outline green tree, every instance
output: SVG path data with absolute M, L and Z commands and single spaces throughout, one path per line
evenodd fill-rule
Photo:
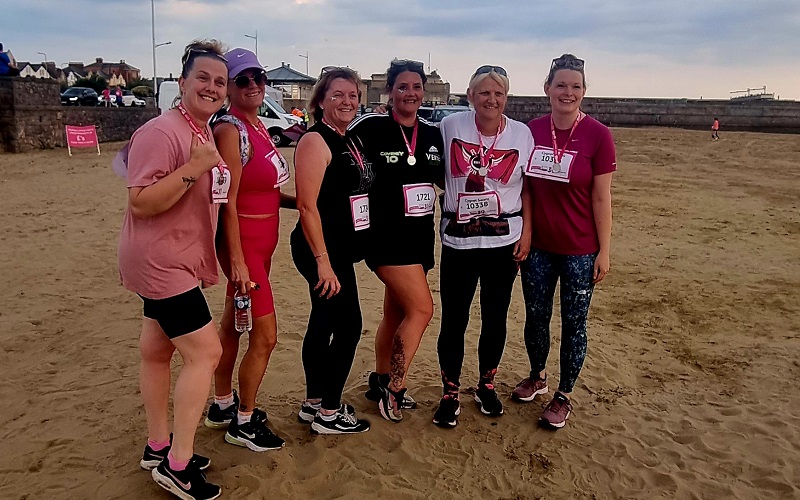
M 77 87 L 87 87 L 94 89 L 99 95 L 108 85 L 106 79 L 96 74 L 92 74 L 89 78 L 82 78 L 77 80 L 74 86 Z

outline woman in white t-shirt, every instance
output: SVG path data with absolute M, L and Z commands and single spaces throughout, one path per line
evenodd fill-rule
M 503 114 L 509 88 L 507 72 L 499 66 L 486 65 L 478 68 L 470 80 L 467 96 L 475 110 L 449 115 L 441 123 L 445 155 L 445 188 L 441 226 L 442 249 L 440 267 L 441 327 L 438 343 L 438 353 L 443 383 L 443 395 L 433 420 L 434 424 L 447 428 L 455 427 L 460 410 L 459 395 L 460 377 L 464 356 L 464 340 L 474 294 L 479 281 L 482 325 L 478 350 L 480 380 L 475 396 L 483 415 L 500 416 L 504 411 L 494 388 L 494 379 L 505 345 L 507 316 L 514 281 L 521 261 L 526 258 L 530 247 L 531 207 L 524 176 L 534 145 L 532 136 L 524 124 L 508 118 Z

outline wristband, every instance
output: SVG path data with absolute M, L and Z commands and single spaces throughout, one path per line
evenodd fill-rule
M 318 259 L 328 254 L 326 250 L 318 255 L 314 255 L 315 259 Z

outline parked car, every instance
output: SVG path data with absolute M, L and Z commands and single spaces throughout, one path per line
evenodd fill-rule
M 449 105 L 445 106 L 439 106 L 434 108 L 428 121 L 432 123 L 437 126 L 439 125 L 443 118 L 449 115 L 465 111 L 469 111 L 470 107 L 466 106 L 454 105 Z
M 430 121 L 430 119 L 433 113 L 434 109 L 433 107 L 423 106 L 421 106 L 418 110 L 417 115 L 421 118 Z
M 143 107 L 146 105 L 146 101 L 136 96 L 129 90 L 123 90 L 122 101 L 122 105 L 128 107 Z M 116 101 L 116 97 L 114 93 L 110 94 L 111 106 L 117 107 Z M 103 95 L 99 95 L 98 98 L 98 103 L 101 107 L 105 105 L 105 99 Z
M 71 106 L 96 106 L 99 102 L 97 92 L 91 88 L 81 87 L 70 87 L 61 94 L 61 104 Z

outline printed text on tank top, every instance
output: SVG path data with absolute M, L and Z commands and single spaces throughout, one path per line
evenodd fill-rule
M 215 168 L 211 168 L 212 178 L 211 191 L 212 199 L 212 203 L 226 203 L 231 181 L 231 176 L 227 166 L 221 159 Z M 187 122 L 192 131 L 198 138 L 201 144 L 209 142 L 208 136 L 195 122 L 182 104 L 178 104 L 177 108 L 183 117 Z

